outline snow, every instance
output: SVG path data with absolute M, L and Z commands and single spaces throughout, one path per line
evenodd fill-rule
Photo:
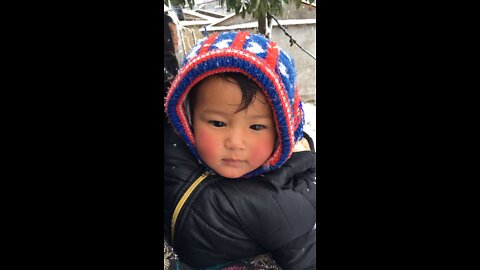
M 303 103 L 304 116 L 305 118 L 304 131 L 312 138 L 314 142 L 315 150 L 317 150 L 316 137 L 316 105 L 313 103 Z

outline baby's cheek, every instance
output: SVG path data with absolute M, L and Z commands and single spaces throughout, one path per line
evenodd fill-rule
M 274 141 L 268 139 L 262 140 L 260 140 L 256 139 L 254 143 L 252 149 L 256 149 L 251 153 L 251 159 L 260 165 L 264 163 L 270 156 L 272 154 Z
M 204 129 L 198 129 L 196 130 L 195 131 L 195 140 L 197 149 L 202 159 L 207 162 L 216 156 L 216 150 L 218 147 L 219 141 L 215 136 L 215 134 Z

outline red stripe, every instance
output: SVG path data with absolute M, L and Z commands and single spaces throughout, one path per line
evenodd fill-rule
M 277 44 L 274 42 L 269 42 L 268 46 L 267 53 L 265 60 L 270 67 L 274 70 L 276 70 L 279 52 L 279 50 Z
M 299 105 L 301 100 L 299 94 L 298 85 L 295 86 L 294 104 L 293 109 L 294 107 L 294 115 L 296 115 L 295 120 L 294 126 L 294 130 L 296 130 L 301 122 L 302 117 L 303 115 L 302 111 L 299 111 L 298 115 L 297 112 L 299 109 Z
M 235 38 L 230 47 L 233 49 L 243 49 L 244 44 L 246 41 L 246 36 L 250 35 L 250 33 L 246 32 L 238 32 Z
M 210 36 L 209 36 L 203 44 L 201 49 L 200 50 L 197 55 L 203 54 L 204 53 L 208 51 L 215 40 L 219 34 L 218 33 L 214 33 Z
M 185 97 L 185 95 L 182 95 L 182 98 L 178 101 L 182 100 L 182 102 L 179 102 L 176 108 L 177 115 L 179 115 L 180 120 L 183 127 L 188 138 L 193 145 L 195 145 L 195 141 L 189 124 L 186 117 L 185 113 L 183 109 L 183 101 Z

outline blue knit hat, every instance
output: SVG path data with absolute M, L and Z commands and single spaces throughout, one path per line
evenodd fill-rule
M 262 166 L 247 174 L 243 177 L 248 177 L 265 173 L 279 167 L 291 156 L 295 143 L 301 139 L 303 135 L 304 116 L 296 80 L 296 72 L 293 59 L 281 49 L 272 41 L 262 36 L 245 32 L 225 32 L 212 34 L 207 38 L 200 40 L 192 49 L 186 57 L 179 72 L 172 84 L 165 99 L 165 108 L 167 115 L 175 130 L 185 141 L 191 151 L 198 161 L 204 164 L 195 147 L 195 142 L 185 103 L 187 95 L 194 85 L 210 75 L 227 72 L 237 72 L 245 75 L 259 86 L 267 98 L 273 110 L 278 138 L 276 146 L 272 154 Z

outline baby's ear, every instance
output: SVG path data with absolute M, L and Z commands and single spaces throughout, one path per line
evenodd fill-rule
M 294 147 L 293 152 L 310 151 L 311 151 L 311 149 L 308 142 L 306 138 L 302 138 L 299 142 L 296 143 Z

